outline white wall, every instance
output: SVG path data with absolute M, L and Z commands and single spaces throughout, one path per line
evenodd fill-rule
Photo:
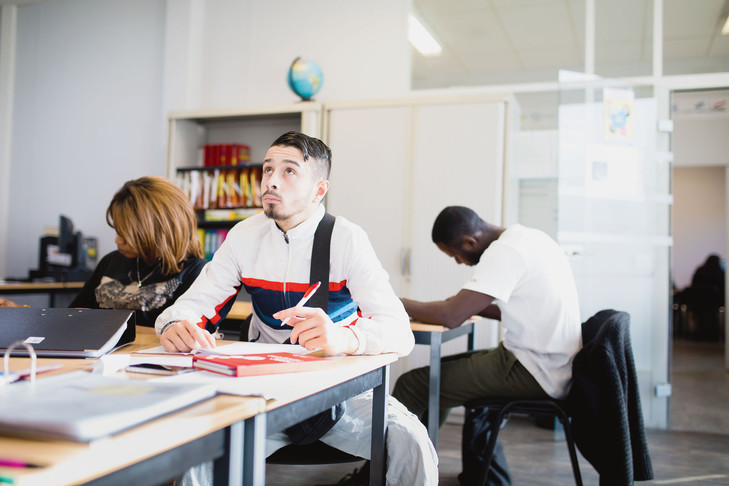
M 672 109 L 672 118 L 674 122 L 674 131 L 672 139 L 672 149 L 676 166 L 724 166 L 729 164 L 729 109 L 726 104 L 729 97 L 729 90 L 703 90 L 674 92 L 671 97 Z
M 232 0 L 217 0 L 209 3 L 206 9 L 202 94 L 202 105 L 206 107 L 225 107 L 293 103 L 300 100 L 288 87 L 286 76 L 291 62 L 298 56 L 316 61 L 323 70 L 324 78 L 321 90 L 315 97 L 318 101 L 399 96 L 410 91 L 410 47 L 407 40 L 407 17 L 410 7 L 410 0 L 369 0 L 365 2 L 350 0 L 319 0 L 304 2 L 289 0 L 248 1 Z
M 674 203 L 672 219 L 674 246 L 673 253 L 673 280 L 677 289 L 682 289 L 690 285 L 693 272 L 705 261 L 707 256 L 713 252 L 725 258 L 725 234 L 727 225 L 725 175 L 725 166 L 715 166 L 713 167 L 675 167 L 673 171 L 673 189 Z
M 55 226 L 61 213 L 68 215 L 84 234 L 98 237 L 101 256 L 114 249 L 112 230 L 105 224 L 104 212 L 114 192 L 127 180 L 149 174 L 164 174 L 166 135 L 165 115 L 170 110 L 296 103 L 297 98 L 286 85 L 287 68 L 297 55 L 314 60 L 324 69 L 324 84 L 316 99 L 320 101 L 398 96 L 410 90 L 410 50 L 406 38 L 406 22 L 411 0 L 314 0 L 304 3 L 293 0 L 126 0 L 59 0 L 18 6 L 16 62 L 14 80 L 9 203 L 6 210 L 9 230 L 0 235 L 0 246 L 7 248 L 4 276 L 27 276 L 28 269 L 37 267 L 38 241 L 44 226 Z
M 67 215 L 84 234 L 98 237 L 103 253 L 113 248 L 113 231 L 105 224 L 105 210 L 112 195 L 126 180 L 148 174 L 164 174 L 164 149 L 161 119 L 161 69 L 164 21 L 164 0 L 134 0 L 123 2 L 107 1 L 69 0 L 58 2 L 25 5 L 18 8 L 17 41 L 10 177 L 9 230 L 5 236 L 8 252 L 6 264 L 8 276 L 26 276 L 29 268 L 37 268 L 38 239 L 44 226 L 57 226 L 59 213 Z
M 7 246 L 4 238 L 9 232 L 9 202 L 11 148 L 13 87 L 15 63 L 15 46 L 17 19 L 17 7 L 13 5 L 0 7 L 0 279 L 6 272 Z

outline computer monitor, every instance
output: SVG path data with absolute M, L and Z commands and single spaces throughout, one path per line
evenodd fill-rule
M 72 280 L 77 281 L 86 280 L 92 272 L 86 266 L 84 239 L 82 233 L 74 230 L 74 225 L 70 218 L 60 214 L 59 219 L 58 236 L 44 235 L 40 239 L 39 269 L 30 271 L 30 279 L 43 279 L 50 278 L 60 281 Z
M 67 217 L 63 215 L 59 215 L 58 251 L 61 253 L 73 255 L 76 253 L 76 236 L 74 233 L 74 226 L 72 221 Z
M 41 244 L 40 267 L 43 270 L 52 270 L 75 269 L 82 266 L 83 262 L 83 238 L 80 232 L 75 232 L 73 223 L 69 217 L 60 214 L 59 221 L 58 236 L 45 236 L 41 238 Z

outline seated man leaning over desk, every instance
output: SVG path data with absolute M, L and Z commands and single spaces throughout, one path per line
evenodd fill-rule
M 235 296 L 242 284 L 251 296 L 254 310 L 249 329 L 249 341 L 271 343 L 291 342 L 312 349 L 321 348 L 328 354 L 373 354 L 394 352 L 402 356 L 409 354 L 415 344 L 405 310 L 389 284 L 388 278 L 363 230 L 342 217 L 336 218 L 331 239 L 330 256 L 328 316 L 321 308 L 295 306 L 309 285 L 312 247 L 315 230 L 326 213 L 322 201 L 329 188 L 331 151 L 322 141 L 297 132 L 287 132 L 272 143 L 265 156 L 261 186 L 264 213 L 246 219 L 231 229 L 225 241 L 188 291 L 160 315 L 156 322 L 156 329 L 165 348 L 171 351 L 184 351 L 215 346 L 215 341 L 202 323 Z M 408 485 L 438 484 L 437 455 L 423 425 L 399 403 L 388 396 L 387 439 L 388 459 L 387 484 Z M 320 440 L 353 455 L 370 458 L 371 396 L 370 392 L 346 401 L 344 415 Z M 268 436 L 267 451 L 269 455 L 291 441 L 285 433 Z
M 437 217 L 432 228 L 432 239 L 439 249 L 459 263 L 475 267 L 472 277 L 456 295 L 443 301 L 424 302 L 402 299 L 408 314 L 417 321 L 456 327 L 473 315 L 500 318 L 504 333 L 503 341 L 493 350 L 477 350 L 444 358 L 441 365 L 440 418 L 443 424 L 450 409 L 474 399 L 488 397 L 521 398 L 565 398 L 571 382 L 571 363 L 582 344 L 578 297 L 570 265 L 563 251 L 549 236 L 538 230 L 516 225 L 505 228 L 488 224 L 469 208 L 454 206 L 445 208 Z M 399 377 L 392 395 L 425 422 L 427 418 L 429 371 L 427 367 L 413 370 Z M 497 443 L 487 484 L 510 484 L 511 480 L 501 446 Z M 470 452 L 463 450 L 464 472 L 459 478 L 462 484 L 481 484 L 466 465 Z

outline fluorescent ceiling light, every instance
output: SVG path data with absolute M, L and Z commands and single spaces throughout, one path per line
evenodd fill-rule
M 727 16 L 727 18 L 722 29 L 722 35 L 729 35 L 729 16 Z
M 422 54 L 426 56 L 435 55 L 439 54 L 442 50 L 440 45 L 433 36 L 414 15 L 409 15 L 409 39 L 412 45 Z

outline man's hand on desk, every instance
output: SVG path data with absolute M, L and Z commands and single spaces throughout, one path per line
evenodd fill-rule
M 215 339 L 209 332 L 188 321 L 177 321 L 169 326 L 160 337 L 160 342 L 165 349 L 170 352 L 187 352 L 199 349 L 206 349 L 216 347 Z
M 289 318 L 288 325 L 293 327 L 290 337 L 291 344 L 298 344 L 309 350 L 320 348 L 328 355 L 345 354 L 351 354 L 355 352 L 359 345 L 358 339 L 351 329 L 334 324 L 326 313 L 321 308 L 305 307 L 294 307 L 274 313 L 273 317 L 281 320 Z

